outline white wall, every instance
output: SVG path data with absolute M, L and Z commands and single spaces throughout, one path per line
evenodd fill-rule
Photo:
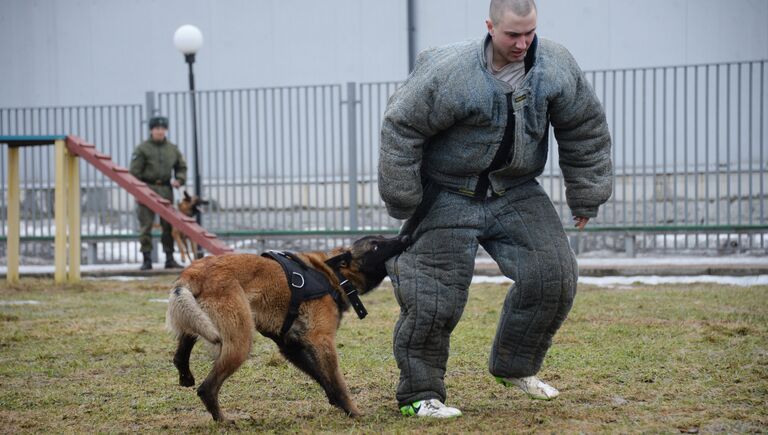
M 537 0 L 539 16 L 537 33 L 542 37 L 559 42 L 570 50 L 585 70 L 677 65 L 768 59 L 768 0 Z M 478 0 L 417 0 L 417 47 L 421 49 L 461 39 L 480 37 L 484 34 L 489 2 Z
M 187 69 L 182 56 L 173 46 L 172 39 L 175 30 L 182 24 L 196 24 L 204 34 L 204 46 L 198 54 L 195 69 L 196 87 L 202 89 L 333 83 L 350 81 L 402 79 L 407 69 L 407 59 L 401 52 L 407 43 L 405 2 L 393 8 L 393 3 L 374 0 L 327 0 L 323 1 L 279 0 L 0 0 L 0 101 L 0 107 L 144 102 L 144 91 L 184 90 L 187 86 Z
M 198 89 L 212 89 L 290 85 L 401 80 L 407 75 L 406 0 L 0 0 L 0 107 L 90 104 L 143 103 L 145 91 L 184 90 L 187 85 L 186 64 L 171 42 L 174 30 L 182 24 L 191 23 L 200 27 L 206 40 L 195 68 Z M 539 35 L 567 45 L 585 70 L 626 67 L 674 65 L 768 58 L 768 0 L 539 0 Z M 416 0 L 417 49 L 484 35 L 488 0 Z

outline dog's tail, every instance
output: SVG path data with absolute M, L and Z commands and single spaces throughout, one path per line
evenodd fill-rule
M 208 315 L 197 302 L 194 296 L 188 287 L 179 282 L 170 292 L 168 309 L 166 315 L 166 327 L 179 336 L 183 334 L 199 336 L 213 344 L 220 344 L 222 340 L 219 331 L 213 323 Z

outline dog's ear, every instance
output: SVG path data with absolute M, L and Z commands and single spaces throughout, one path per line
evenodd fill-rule
M 190 200 L 191 200 L 191 197 L 186 189 L 183 191 L 185 199 Z
M 346 251 L 339 255 L 333 257 L 325 261 L 325 264 L 332 268 L 337 269 L 337 268 L 348 267 L 352 259 L 352 255 L 350 251 Z

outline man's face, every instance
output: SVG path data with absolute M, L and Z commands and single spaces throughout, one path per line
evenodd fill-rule
M 163 141 L 166 137 L 167 129 L 163 127 L 158 127 L 151 128 L 151 137 L 153 141 L 157 141 L 158 142 Z
M 505 11 L 503 15 L 495 25 L 490 19 L 486 21 L 487 27 L 492 39 L 492 43 L 494 47 L 494 57 L 500 56 L 507 63 L 520 61 L 524 59 L 529 48 L 534 38 L 537 22 L 537 13 L 535 9 L 532 9 L 528 16 L 524 17 L 517 16 L 510 10 Z

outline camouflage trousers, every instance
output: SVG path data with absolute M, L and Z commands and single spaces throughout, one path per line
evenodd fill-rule
M 153 250 L 151 233 L 155 218 L 155 212 L 140 203 L 137 203 L 137 213 L 139 224 L 139 239 L 141 252 L 150 252 Z M 172 236 L 172 225 L 161 218 L 160 225 L 162 230 L 161 237 L 164 252 L 169 253 L 174 253 L 174 244 Z M 159 195 L 173 203 L 173 191 L 171 186 L 162 186 L 150 185 L 149 187 Z

